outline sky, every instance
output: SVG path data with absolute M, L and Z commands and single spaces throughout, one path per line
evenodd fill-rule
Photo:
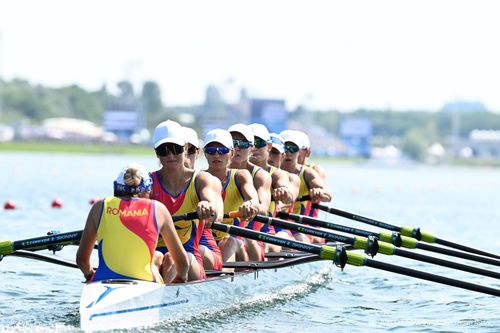
M 160 85 L 166 106 L 199 104 L 203 102 L 207 84 L 217 85 L 229 101 L 236 99 L 241 88 L 245 87 L 252 98 L 284 98 L 290 110 L 300 104 L 312 109 L 351 111 L 359 108 L 438 111 L 447 101 L 481 101 L 490 110 L 500 112 L 500 21 L 498 17 L 500 2 L 483 0 L 324 0 L 254 0 L 250 1 L 228 0 L 198 1 L 134 0 L 0 0 L 0 77 L 9 80 L 15 77 L 54 87 L 76 84 L 90 90 L 99 89 L 104 83 L 112 90 L 120 80 L 130 80 L 139 91 L 144 80 L 154 80 Z

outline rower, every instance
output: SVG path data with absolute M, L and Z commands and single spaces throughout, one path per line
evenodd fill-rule
M 203 264 L 205 270 L 222 270 L 222 255 L 212 233 L 211 229 L 205 228 L 201 236 L 199 243 L 199 251 L 202 258 Z M 200 141 L 197 133 L 194 129 L 183 126 L 183 132 L 188 148 L 186 151 L 186 157 L 184 161 L 187 168 L 191 169 L 195 169 L 195 162 L 198 158 L 200 147 Z M 207 173 L 212 179 L 212 181 L 217 188 L 221 187 L 220 181 L 215 177 L 208 173 Z M 218 196 L 220 207 L 223 207 L 222 197 Z
M 225 218 L 222 223 L 245 227 L 245 220 L 249 219 L 256 215 L 259 209 L 259 205 L 257 193 L 253 185 L 251 174 L 246 170 L 229 169 L 229 163 L 234 154 L 232 137 L 227 130 L 219 129 L 215 129 L 208 132 L 206 136 L 203 150 L 208 163 L 208 168 L 206 171 L 219 179 L 222 185 L 222 189 L 221 196 L 223 200 L 224 209 L 224 213 L 228 213 L 234 211 L 239 211 L 241 218 Z M 224 262 L 231 261 L 248 261 L 248 255 L 246 251 L 244 242 L 236 237 L 232 237 L 227 233 L 213 230 L 214 235 L 221 251 Z
M 300 178 L 300 187 L 299 196 L 309 195 L 311 197 L 311 201 L 306 201 L 296 202 L 294 205 L 294 213 L 302 215 L 310 215 L 311 203 L 320 201 L 325 202 L 331 201 L 332 195 L 327 188 L 326 185 L 316 171 L 309 167 L 298 163 L 298 153 L 302 144 L 302 141 L 300 137 L 295 131 L 290 130 L 286 130 L 280 133 L 285 142 L 284 148 L 285 152 L 284 158 L 282 159 L 281 168 L 291 173 L 297 174 Z M 306 242 L 310 242 L 312 238 L 300 233 L 294 233 L 294 237 L 298 240 Z
M 228 131 L 230 132 L 233 140 L 234 150 L 235 151 L 231 161 L 230 167 L 237 169 L 246 169 L 251 173 L 253 181 L 253 185 L 256 190 L 258 195 L 259 207 L 258 213 L 266 216 L 271 202 L 271 186 L 272 180 L 270 174 L 265 170 L 249 161 L 250 150 L 254 145 L 254 135 L 252 129 L 246 125 L 239 123 L 229 127 Z M 246 245 L 250 260 L 264 260 L 264 246 L 263 242 L 249 239 L 245 239 Z M 248 228 L 253 228 L 253 221 L 250 221 Z M 267 142 L 260 142 L 263 146 L 267 146 Z
M 131 164 L 120 172 L 114 183 L 114 196 L 105 198 L 94 203 L 89 213 L 76 256 L 76 262 L 88 282 L 110 279 L 135 279 L 161 283 L 166 282 L 170 283 L 187 281 L 189 265 L 188 258 L 176 233 L 173 221 L 167 209 L 162 203 L 149 199 L 152 183 L 151 177 L 141 165 Z M 95 273 L 91 265 L 90 259 L 96 240 L 98 241 L 99 265 Z M 165 255 L 155 250 L 160 232 L 170 251 Z M 162 269 L 165 274 L 160 274 L 160 264 Z
M 186 166 L 190 169 L 195 169 L 195 163 L 199 155 L 200 145 L 200 141 L 198 137 L 197 132 L 193 128 L 185 127 L 184 125 L 183 130 L 184 134 L 188 147 L 186 151 L 186 157 L 185 162 Z
M 306 165 L 314 169 L 318 173 L 320 177 L 324 180 L 326 179 L 326 173 L 324 169 L 320 165 L 313 162 L 307 161 L 311 154 L 311 145 L 309 137 L 304 131 L 296 130 L 297 135 L 299 135 L 301 139 L 302 143 L 299 151 L 298 162 L 300 164 Z
M 204 172 L 200 172 L 187 168 L 185 164 L 185 152 L 188 146 L 185 139 L 183 128 L 177 123 L 169 120 L 159 124 L 154 130 L 154 148 L 161 165 L 160 169 L 152 173 L 153 181 L 153 189 L 152 198 L 161 201 L 165 205 L 172 215 L 180 215 L 196 211 L 200 219 L 179 221 L 175 222 L 176 230 L 186 251 L 190 257 L 189 281 L 205 279 L 205 272 L 202 256 L 200 252 L 199 244 L 204 228 L 209 228 L 213 221 L 222 221 L 223 213 L 223 208 L 219 199 L 221 189 L 219 184 L 215 183 L 210 175 Z M 211 253 L 215 257 L 217 253 Z
M 262 168 L 268 172 L 271 176 L 272 181 L 271 186 L 272 200 L 267 213 L 268 216 L 275 217 L 277 211 L 288 211 L 298 194 L 299 190 L 300 180 L 298 176 L 292 175 L 287 172 L 269 164 L 268 161 L 271 150 L 279 148 L 273 148 L 273 143 L 268 130 L 264 125 L 255 123 L 249 125 L 254 134 L 254 145 L 251 152 L 250 161 L 257 166 Z M 278 228 L 254 221 L 254 230 L 265 232 L 276 235 L 283 238 L 292 239 L 291 233 L 285 229 Z M 282 247 L 275 245 L 265 243 L 265 252 L 279 252 Z M 292 184 L 290 179 L 295 179 Z M 280 149 L 283 149 L 283 145 L 281 145 Z
M 324 169 L 320 165 L 313 162 L 307 161 L 311 153 L 311 144 L 308 136 L 305 132 L 298 130 L 295 131 L 300 138 L 302 142 L 301 148 L 298 154 L 298 163 L 308 166 L 312 168 L 316 171 L 324 182 L 326 178 L 326 173 Z M 309 216 L 317 218 L 319 214 L 319 209 L 312 207 L 309 213 Z M 320 241 L 319 238 L 312 236 L 318 241 Z

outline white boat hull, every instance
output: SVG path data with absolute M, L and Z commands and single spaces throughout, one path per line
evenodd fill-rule
M 85 331 L 103 330 L 146 326 L 181 318 L 188 318 L 197 314 L 208 307 L 222 307 L 231 305 L 250 295 L 254 295 L 275 289 L 280 286 L 304 280 L 307 276 L 322 269 L 329 269 L 333 266 L 331 262 L 315 261 L 309 263 L 277 269 L 258 270 L 225 275 L 207 279 L 202 282 L 196 282 L 181 284 L 169 284 L 165 285 L 142 281 L 130 280 L 108 280 L 86 284 L 83 288 L 80 305 L 80 313 L 81 329 Z

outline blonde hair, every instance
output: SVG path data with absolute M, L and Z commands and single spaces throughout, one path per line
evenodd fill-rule
M 136 186 L 140 185 L 143 179 L 142 176 L 143 176 L 141 170 L 140 166 L 136 164 L 130 164 L 126 170 L 124 174 L 123 179 L 124 183 L 129 186 Z

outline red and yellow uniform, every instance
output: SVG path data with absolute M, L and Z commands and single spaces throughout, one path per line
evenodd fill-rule
M 298 197 L 309 195 L 309 186 L 305 178 L 305 169 L 304 165 L 301 165 L 299 170 L 298 175 L 300 179 L 300 185 Z M 297 201 L 294 205 L 293 213 L 296 214 L 305 215 L 309 215 L 309 214 L 311 210 L 311 205 L 312 205 L 311 201 Z
M 224 214 L 234 211 L 238 211 L 240 206 L 244 201 L 240 191 L 239 186 L 236 181 L 235 176 L 238 170 L 236 169 L 228 169 L 226 180 L 221 193 L 223 199 L 224 205 Z M 239 220 L 241 219 L 236 217 L 234 218 L 224 218 L 223 223 L 236 226 L 245 227 L 245 221 Z M 230 234 L 216 230 L 212 230 L 216 241 L 218 242 Z
M 165 205 L 172 216 L 194 212 L 200 200 L 196 190 L 197 172 L 193 173 L 193 175 L 185 189 L 179 194 L 174 196 L 164 188 L 160 180 L 158 171 L 152 173 L 153 181 L 153 187 L 152 198 L 161 202 Z M 198 246 L 204 230 L 204 225 L 197 219 L 193 220 L 184 220 L 174 222 L 177 233 L 185 250 L 193 254 L 203 268 L 203 263 Z M 159 247 L 165 247 L 163 240 L 160 240 Z
M 115 197 L 109 197 L 104 200 L 103 209 L 97 229 L 98 252 L 99 258 L 99 266 L 93 277 L 93 281 L 109 279 L 134 279 L 156 282 L 152 270 L 154 254 L 158 239 L 159 230 L 155 216 L 154 201 L 147 199 L 130 199 L 126 200 Z

